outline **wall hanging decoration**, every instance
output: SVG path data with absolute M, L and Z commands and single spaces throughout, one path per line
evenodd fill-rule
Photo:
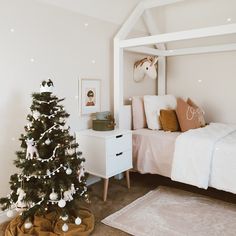
M 79 107 L 80 115 L 87 115 L 92 113 L 99 112 L 101 108 L 101 80 L 97 79 L 88 79 L 80 78 L 79 81 Z
M 149 56 L 144 58 L 143 59 L 136 62 L 135 61 L 134 68 L 134 80 L 135 82 L 139 82 L 143 81 L 145 77 L 153 79 L 156 79 L 157 77 L 157 64 L 158 58 L 156 57 Z

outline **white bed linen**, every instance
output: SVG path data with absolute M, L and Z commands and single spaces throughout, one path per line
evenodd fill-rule
M 215 188 L 224 190 L 236 193 L 236 145 L 235 147 L 236 139 L 236 125 L 229 125 L 217 123 L 211 123 L 211 124 L 203 128 L 188 131 L 178 136 L 176 140 L 174 155 L 172 166 L 171 179 L 177 181 L 193 185 L 202 188 L 207 189 L 209 185 Z
M 215 150 L 214 157 L 212 161 L 212 171 L 210 179 L 210 183 L 209 185 L 220 190 L 231 192 L 235 194 L 236 194 L 236 132 L 233 132 L 226 137 L 218 143 L 217 144 Z

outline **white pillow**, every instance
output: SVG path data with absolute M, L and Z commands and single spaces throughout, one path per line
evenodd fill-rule
M 176 109 L 177 105 L 177 103 L 176 99 L 173 95 L 169 95 L 155 96 L 148 95 L 144 96 L 144 104 L 146 117 L 148 128 L 153 130 L 157 130 L 161 129 L 161 126 L 159 118 L 161 109 Z

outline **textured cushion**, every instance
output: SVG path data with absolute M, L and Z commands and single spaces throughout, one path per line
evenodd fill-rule
M 176 111 L 177 115 L 181 130 L 182 131 L 184 132 L 189 130 L 192 129 L 200 128 L 201 126 L 198 118 L 197 111 L 199 110 L 191 106 L 181 98 L 178 98 L 177 101 L 177 107 Z
M 160 112 L 161 109 L 176 109 L 176 98 L 172 95 L 154 96 L 146 95 L 148 96 L 144 96 L 144 104 L 147 122 L 148 128 L 153 130 L 157 130 L 161 129 L 161 125 L 159 120 Z
M 133 129 L 135 130 L 145 128 L 147 127 L 146 117 L 144 108 L 144 104 L 143 97 L 140 97 L 136 96 L 132 98 L 132 111 L 133 125 Z
M 188 97 L 187 103 L 194 108 L 198 110 L 198 111 L 197 113 L 201 128 L 202 126 L 203 128 L 206 124 L 204 116 L 204 114 L 203 110 L 199 107 L 189 98 Z
M 175 110 L 160 110 L 160 119 L 161 125 L 164 131 L 169 131 L 173 132 L 180 131 L 180 129 L 178 119 Z

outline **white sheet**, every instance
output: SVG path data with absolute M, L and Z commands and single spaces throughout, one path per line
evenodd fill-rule
M 236 142 L 236 137 L 235 133 L 236 129 L 236 125 L 229 125 L 217 123 L 212 123 L 204 128 L 202 128 L 188 131 L 178 136 L 176 140 L 174 156 L 171 175 L 171 179 L 177 181 L 193 185 L 202 188 L 207 189 L 209 184 L 213 187 L 236 193 L 236 181 L 232 181 L 236 179 L 235 169 L 232 167 L 236 165 L 236 146 L 231 144 Z M 224 160 L 226 155 L 228 160 Z M 222 163 L 224 163 L 225 168 L 223 168 Z M 228 182 L 229 178 L 232 180 Z M 224 180 L 221 180 L 223 176 Z
M 214 187 L 215 188 L 226 191 L 236 194 L 236 132 L 233 132 L 216 144 L 214 155 L 214 157 L 212 161 L 212 170 L 210 179 L 210 183 L 209 185 Z

